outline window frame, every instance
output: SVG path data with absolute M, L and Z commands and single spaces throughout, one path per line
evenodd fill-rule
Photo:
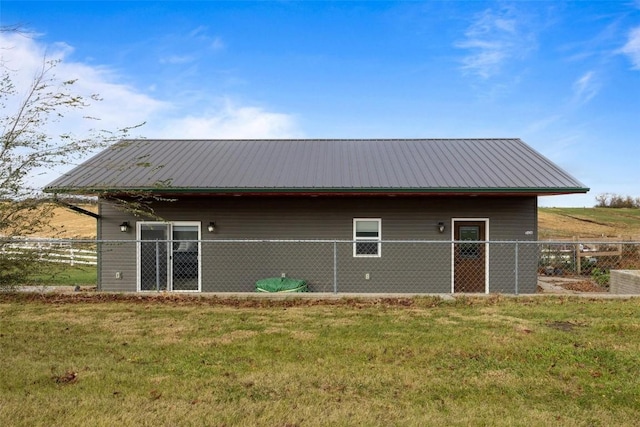
M 381 218 L 353 218 L 353 258 L 377 258 L 381 257 L 382 223 Z M 377 237 L 357 237 L 357 223 L 362 221 L 377 222 Z M 359 254 L 357 250 L 357 244 L 364 242 L 377 242 L 377 249 L 376 254 Z

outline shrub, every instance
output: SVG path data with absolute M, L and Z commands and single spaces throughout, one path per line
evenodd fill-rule
M 610 277 L 610 273 L 608 270 L 602 269 L 595 267 L 597 268 L 593 268 L 591 275 L 592 279 L 599 285 L 603 287 L 608 288 L 609 286 Z

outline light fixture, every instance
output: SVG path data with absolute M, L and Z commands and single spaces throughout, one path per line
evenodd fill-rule
M 445 226 L 444 222 L 438 222 L 438 229 L 439 233 L 443 233 L 445 230 Z
M 215 222 L 210 222 L 208 226 L 208 228 L 207 226 L 209 232 L 212 233 L 215 231 Z
M 125 221 L 119 226 L 121 232 L 128 232 L 128 231 L 130 227 L 129 222 Z

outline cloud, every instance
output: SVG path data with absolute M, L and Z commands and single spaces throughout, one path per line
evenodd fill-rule
M 149 115 L 167 108 L 168 104 L 144 94 L 134 88 L 118 81 L 121 76 L 106 67 L 94 66 L 68 60 L 74 50 L 72 46 L 62 43 L 42 44 L 36 38 L 14 33 L 1 33 L 0 38 L 0 61 L 16 88 L 16 95 L 9 98 L 2 114 L 11 115 L 22 100 L 37 73 L 45 66 L 45 61 L 59 61 L 47 76 L 53 86 L 60 84 L 65 81 L 76 80 L 70 89 L 74 94 L 82 96 L 88 105 L 80 110 L 70 111 L 57 121 L 49 124 L 46 130 L 52 134 L 72 133 L 79 137 L 84 137 L 93 128 L 109 129 L 113 130 L 138 124 L 145 121 Z M 86 116 L 99 119 L 100 120 L 86 120 Z M 100 98 L 99 103 L 92 98 Z
M 90 126 L 111 129 L 115 129 L 146 122 L 146 126 L 140 129 L 146 136 L 180 138 L 252 138 L 291 137 L 299 135 L 294 117 L 288 114 L 269 111 L 265 108 L 253 105 L 241 105 L 223 94 L 204 93 L 201 89 L 193 103 L 180 97 L 176 99 L 157 99 L 136 88 L 122 82 L 125 78 L 107 67 L 91 65 L 67 60 L 75 49 L 64 43 L 42 44 L 37 39 L 15 34 L 2 33 L 0 37 L 0 63 L 12 72 L 12 80 L 20 94 L 24 94 L 33 77 L 43 64 L 43 58 L 60 61 L 55 70 L 56 81 L 77 80 L 73 87 L 74 91 L 89 100 L 93 94 L 99 94 L 102 101 L 93 103 L 76 115 L 71 114 L 52 131 L 81 133 L 87 130 L 85 116 L 99 118 L 99 122 L 91 121 Z M 201 99 L 208 99 L 208 113 L 203 114 Z M 211 99 L 221 100 L 218 107 L 211 107 Z M 6 111 L 11 111 L 8 104 Z
M 541 132 L 546 130 L 556 124 L 562 119 L 562 115 L 558 114 L 554 114 L 538 119 L 528 124 L 523 130 L 524 134 L 533 134 Z
M 226 46 L 223 40 L 219 37 L 215 37 L 211 42 L 210 45 L 211 49 L 215 50 L 216 51 L 223 50 Z
M 223 50 L 226 46 L 222 38 L 218 36 L 212 37 L 208 35 L 208 27 L 204 26 L 199 26 L 193 30 L 189 33 L 189 37 L 203 42 L 209 46 L 209 48 L 215 51 Z
M 596 77 L 596 73 L 592 71 L 588 71 L 575 81 L 573 85 L 574 101 L 579 104 L 584 104 L 590 101 L 598 92 L 600 88 L 600 85 Z
M 160 58 L 159 61 L 162 64 L 182 64 L 189 63 L 195 61 L 194 57 L 190 55 L 171 55 L 169 56 Z
M 127 83 L 127 77 L 107 66 L 99 66 L 70 60 L 74 48 L 64 43 L 42 43 L 37 38 L 11 33 L 0 33 L 0 67 L 10 73 L 12 81 L 17 90 L 18 96 L 8 99 L 0 113 L 8 115 L 14 113 L 37 71 L 42 69 L 44 58 L 60 61 L 54 69 L 56 82 L 78 79 L 72 89 L 74 93 L 82 96 L 91 104 L 80 111 L 72 112 L 48 124 L 45 131 L 52 136 L 70 132 L 79 138 L 88 137 L 92 129 L 116 130 L 146 122 L 145 126 L 137 129 L 131 137 L 168 138 L 283 138 L 300 136 L 294 116 L 283 113 L 270 111 L 263 107 L 238 103 L 221 93 L 209 93 L 200 87 L 197 100 L 186 99 L 178 93 L 172 94 L 173 98 L 158 99 Z M 37 186 L 42 186 L 70 168 L 66 166 L 58 170 L 34 177 L 31 182 Z M 217 108 L 208 103 L 207 110 L 202 107 L 201 99 L 222 99 Z M 97 93 L 102 101 L 94 102 L 92 97 Z M 98 120 L 87 120 L 88 116 Z
M 462 59 L 462 69 L 467 72 L 478 76 L 485 80 L 500 73 L 505 63 L 510 60 L 523 58 L 533 47 L 534 35 L 526 26 L 526 21 L 519 17 L 515 9 L 511 8 L 506 8 L 497 12 L 489 8 L 476 16 L 475 20 L 464 33 L 466 39 L 455 44 L 456 48 L 467 50 L 471 52 Z
M 191 115 L 170 120 L 161 128 L 157 130 L 157 137 L 168 138 L 203 139 L 209 138 L 216 139 L 251 139 L 274 138 L 296 138 L 301 137 L 301 133 L 297 130 L 295 120 L 291 115 L 266 111 L 262 108 L 253 106 L 238 106 L 229 100 L 225 100 L 220 108 L 212 110 L 203 115 Z
M 640 26 L 630 30 L 627 43 L 618 51 L 628 56 L 631 61 L 633 65 L 633 69 L 640 70 Z

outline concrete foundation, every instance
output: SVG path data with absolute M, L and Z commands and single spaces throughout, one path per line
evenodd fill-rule
M 628 294 L 626 295 L 640 294 L 640 270 L 610 270 L 610 293 L 613 294 Z

